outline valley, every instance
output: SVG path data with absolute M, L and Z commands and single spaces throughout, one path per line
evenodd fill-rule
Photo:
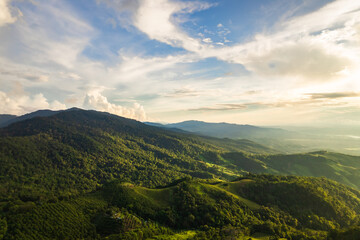
M 106 113 L 76 109 L 70 109 L 45 116 L 34 116 L 11 124 L 0 129 L 0 156 L 1 166 L 0 205 L 2 212 L 4 239 L 31 239 L 35 236 L 62 239 L 77 236 L 77 238 L 134 239 L 153 237 L 160 239 L 212 239 L 235 236 L 239 239 L 252 236 L 264 236 L 269 239 L 277 238 L 296 239 L 329 239 L 358 224 L 360 173 L 360 157 L 325 151 L 321 151 L 298 154 L 284 154 L 279 151 L 248 140 L 223 139 L 164 129 Z M 56 235 L 53 228 L 54 223 L 57 227 Z M 73 225 L 75 218 L 79 225 Z M 74 229 L 83 229 L 78 233 Z

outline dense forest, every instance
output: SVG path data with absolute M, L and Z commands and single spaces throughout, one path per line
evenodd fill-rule
M 360 194 L 356 189 L 360 189 L 360 157 L 322 151 L 303 154 L 284 155 L 275 150 L 250 141 L 212 138 L 145 125 L 136 121 L 101 112 L 72 109 L 47 116 L 29 118 L 0 129 L 0 239 L 216 239 L 280 239 L 358 239 L 359 230 Z

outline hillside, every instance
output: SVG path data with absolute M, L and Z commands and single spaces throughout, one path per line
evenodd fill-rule
M 360 184 L 359 167 L 359 157 L 323 152 L 290 155 L 278 154 L 274 150 L 247 140 L 238 140 L 211 138 L 176 132 L 149 126 L 139 122 L 106 113 L 76 109 L 62 111 L 47 117 L 36 117 L 21 121 L 4 128 L 0 128 L 0 163 L 2 167 L 0 171 L 0 197 L 6 199 L 19 199 L 64 198 L 74 195 L 95 190 L 105 182 L 114 179 L 120 179 L 148 187 L 152 187 L 168 183 L 183 177 L 210 178 L 230 180 L 248 172 L 286 175 L 290 174 L 304 176 L 323 176 L 359 189 Z
M 218 159 L 213 161 L 218 161 L 222 160 L 227 163 L 228 168 L 241 169 L 245 171 L 257 173 L 266 173 L 280 175 L 291 175 L 304 176 L 325 177 L 337 181 L 357 189 L 360 189 L 360 156 L 353 156 L 325 151 L 319 151 L 315 152 L 298 154 L 288 154 L 252 155 L 240 152 L 228 152 L 218 155 Z
M 223 140 L 212 138 L 204 138 L 192 135 L 171 132 L 157 128 L 148 126 L 139 122 L 106 113 L 76 109 L 67 110 L 47 117 L 37 117 L 14 123 L 5 128 L 0 128 L 0 163 L 2 167 L 0 171 L 0 197 L 5 198 L 38 199 L 44 197 L 64 197 L 94 190 L 103 183 L 112 179 L 122 179 L 149 187 L 165 184 L 181 177 L 215 178 L 230 179 L 242 173 L 242 169 L 228 169 L 222 166 L 207 163 L 207 157 L 223 152 L 236 150 L 241 151 L 265 152 L 272 150 L 249 141 Z
M 156 236 L 160 239 L 221 239 L 235 236 L 246 239 L 250 236 L 268 239 L 272 236 L 300 239 L 335 239 L 339 236 L 345 239 L 357 233 L 359 209 L 359 192 L 353 189 L 360 186 L 359 169 L 359 157 L 323 151 L 300 154 L 286 155 L 248 140 L 236 140 L 207 137 L 149 126 L 137 121 L 101 112 L 71 109 L 54 113 L 49 116 L 34 116 L 0 129 L 0 237 L 5 234 L 5 239 L 72 239 L 76 238 L 101 239 L 138 239 Z M 294 177 L 246 174 L 250 173 L 284 175 L 295 175 L 325 177 L 353 187 L 349 188 L 324 178 Z
M 11 120 L 12 119 L 16 118 L 17 117 L 16 115 L 4 114 L 0 114 L 0 127 L 6 125 L 3 123 L 5 123 Z
M 5 127 L 10 125 L 10 124 L 22 121 L 36 117 L 46 117 L 54 115 L 62 111 L 43 110 L 39 110 L 37 111 L 20 116 L 17 116 L 11 115 L 3 120 L 2 119 L 1 115 L 0 118 L 0 127 Z
M 151 189 L 120 181 L 109 182 L 96 192 L 72 199 L 45 203 L 18 202 L 2 207 L 7 227 L 4 239 L 72 239 L 76 238 L 99 239 L 246 239 L 262 235 L 262 239 L 337 239 L 332 237 L 354 234 L 359 223 L 360 203 L 360 193 L 343 185 L 323 179 L 298 177 L 284 177 L 265 175 L 249 175 L 231 182 L 182 179 L 167 186 Z M 352 239 L 344 237 L 343 240 Z

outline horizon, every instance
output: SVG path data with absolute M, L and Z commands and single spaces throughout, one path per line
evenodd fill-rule
M 0 116 L 3 115 L 15 116 L 15 118 L 21 117 L 30 114 L 40 111 L 52 111 L 57 112 L 73 110 L 94 111 L 103 113 L 107 113 L 122 117 L 127 118 L 131 120 L 135 120 L 145 124 L 150 123 L 160 124 L 164 125 L 168 125 L 181 123 L 188 122 L 198 122 L 212 124 L 225 124 L 243 126 L 251 126 L 265 128 L 276 128 L 291 131 L 311 131 L 315 130 L 320 131 L 315 134 L 319 134 L 319 133 L 327 135 L 327 134 L 334 135 L 334 133 L 343 133 L 343 134 L 347 133 L 347 135 L 340 135 L 343 136 L 347 136 L 356 140 L 360 139 L 360 131 L 360 126 L 350 125 L 304 125 L 306 124 L 298 125 L 257 125 L 249 123 L 245 123 L 225 122 L 226 121 L 219 122 L 215 122 L 194 119 L 190 119 L 182 121 L 173 122 L 155 121 L 150 121 L 146 120 L 142 121 L 132 118 L 122 116 L 112 113 L 106 111 L 102 111 L 94 109 L 86 109 L 78 107 L 73 107 L 71 108 L 54 110 L 50 109 L 40 109 L 30 112 L 23 114 L 18 115 L 12 114 L 0 114 Z M 352 137 L 348 130 L 354 131 L 355 135 Z M 326 130 L 326 133 L 321 131 Z
M 206 0 L 198 1 L 176 0 L 127 0 L 33 1 L 0 0 L 0 114 L 21 115 L 43 109 L 57 110 L 75 107 L 107 112 L 141 121 L 176 123 L 191 120 L 218 123 L 223 122 L 237 124 L 263 126 L 291 126 L 337 127 L 360 126 L 360 3 L 348 0 L 316 1 L 297 0 L 255 1 L 222 1 Z

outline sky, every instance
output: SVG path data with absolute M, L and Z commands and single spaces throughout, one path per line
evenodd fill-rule
M 0 0 L 0 114 L 20 115 L 41 109 L 59 110 L 74 107 L 104 111 L 141 121 L 166 122 L 178 122 L 188 120 L 199 120 L 211 122 L 225 122 L 266 126 L 299 125 L 329 126 L 334 125 L 360 125 L 360 1 L 348 0 L 216 0 L 61 0 Z

